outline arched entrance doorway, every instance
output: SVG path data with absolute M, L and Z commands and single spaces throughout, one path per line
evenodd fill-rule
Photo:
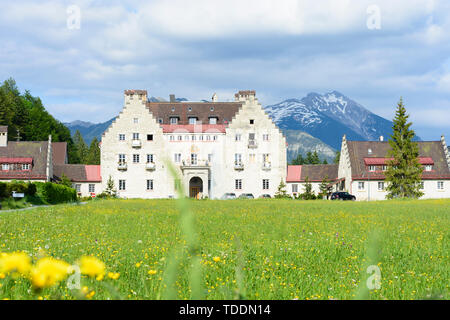
M 189 194 L 191 198 L 198 198 L 200 193 L 204 192 L 203 191 L 203 182 L 201 178 L 197 177 L 194 177 L 190 180 L 189 185 Z

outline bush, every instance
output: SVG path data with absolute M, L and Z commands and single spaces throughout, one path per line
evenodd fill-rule
M 8 195 L 7 190 L 7 183 L 0 182 L 0 199 L 4 199 L 9 197 L 11 195 Z
M 13 181 L 7 184 L 7 186 L 6 191 L 8 195 L 10 198 L 14 190 L 17 193 L 26 193 L 28 188 L 27 186 L 28 185 L 23 182 Z
M 36 195 L 37 191 L 37 186 L 33 183 L 29 183 L 27 184 L 27 188 L 26 195 L 28 196 L 32 196 L 32 197 Z
M 77 201 L 77 195 L 76 190 L 65 186 L 56 184 L 50 182 L 46 182 L 48 183 L 43 184 L 42 193 L 44 200 L 51 204 L 55 204 L 60 203 Z

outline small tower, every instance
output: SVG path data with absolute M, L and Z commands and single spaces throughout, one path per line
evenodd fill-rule
M 212 97 L 212 102 L 214 103 L 218 102 L 218 96 L 215 92 Z
M 146 104 L 147 100 L 147 91 L 145 90 L 126 90 L 124 91 L 125 103 L 126 105 L 138 103 Z
M 238 101 L 246 101 L 250 100 L 251 101 L 256 99 L 256 92 L 253 90 L 248 90 L 244 91 L 239 91 L 239 92 L 235 94 L 235 100 Z
M 7 147 L 8 141 L 8 127 L 6 126 L 0 126 L 0 147 Z

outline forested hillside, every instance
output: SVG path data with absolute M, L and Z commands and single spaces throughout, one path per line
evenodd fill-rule
M 8 141 L 17 140 L 18 138 L 22 141 L 48 141 L 48 137 L 51 133 L 53 142 L 67 142 L 69 163 L 79 163 L 83 160 L 78 150 L 77 146 L 72 139 L 70 131 L 64 124 L 57 120 L 50 114 L 46 110 L 39 97 L 33 97 L 29 91 L 21 93 L 14 79 L 7 79 L 0 87 L 0 125 L 4 125 L 8 126 Z M 90 162 L 97 162 L 96 159 Z

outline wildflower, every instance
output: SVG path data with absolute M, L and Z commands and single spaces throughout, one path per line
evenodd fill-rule
M 39 288 L 51 287 L 61 281 L 70 273 L 72 269 L 70 265 L 66 262 L 49 257 L 47 257 L 39 260 L 35 266 L 31 270 L 31 280 L 34 287 Z
M 90 293 L 86 295 L 86 298 L 90 299 L 95 295 L 95 291 L 91 291 Z
M 7 253 L 0 254 L 0 274 L 16 271 L 22 274 L 27 274 L 31 267 L 31 259 L 26 253 L 22 252 L 18 252 L 14 253 L 7 254 Z
M 79 265 L 80 264 L 81 273 L 87 275 L 91 277 L 97 277 L 105 274 L 105 264 L 97 258 L 95 257 L 94 257 L 85 256 L 80 259 Z
M 157 271 L 155 270 L 149 270 L 148 273 L 149 275 L 153 275 L 157 274 Z
M 120 273 L 117 273 L 109 272 L 108 275 L 109 278 L 115 280 L 116 280 L 120 277 Z
M 214 257 L 213 260 L 215 262 L 220 262 L 221 258 L 220 260 L 220 257 Z

